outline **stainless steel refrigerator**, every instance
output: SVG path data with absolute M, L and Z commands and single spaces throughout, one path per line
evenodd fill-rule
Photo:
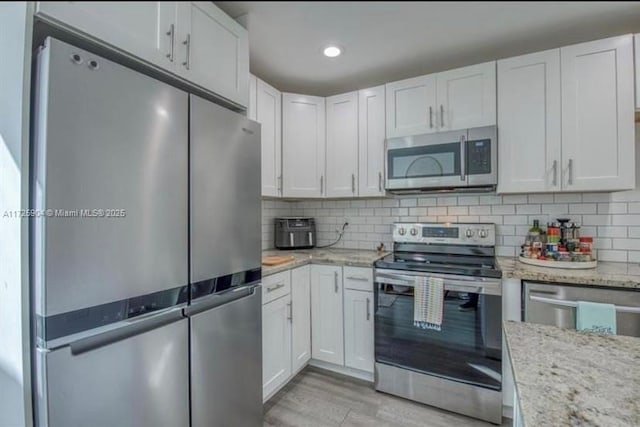
M 35 211 L 31 240 L 34 325 L 34 394 L 37 426 L 146 426 L 233 425 L 234 420 L 246 420 L 245 425 L 261 425 L 260 362 L 260 196 L 259 125 L 241 116 L 82 49 L 48 38 L 38 54 L 35 89 L 32 198 Z

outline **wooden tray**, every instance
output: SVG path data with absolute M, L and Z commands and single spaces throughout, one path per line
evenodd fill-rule
M 591 269 L 597 267 L 597 260 L 586 262 L 555 261 L 534 259 L 522 257 L 520 255 L 519 260 L 520 262 L 536 266 L 552 268 L 569 269 Z
M 274 266 L 286 263 L 294 260 L 296 258 L 293 256 L 267 256 L 262 258 L 262 265 L 269 266 Z

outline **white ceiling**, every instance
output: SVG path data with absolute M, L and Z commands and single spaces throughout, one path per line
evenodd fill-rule
M 280 90 L 325 96 L 382 84 L 387 82 L 472 64 L 640 30 L 640 2 L 262 2 L 214 2 L 234 18 L 246 14 L 246 25 L 249 30 L 251 71 Z M 344 47 L 344 54 L 334 60 L 322 56 L 322 48 L 330 42 Z

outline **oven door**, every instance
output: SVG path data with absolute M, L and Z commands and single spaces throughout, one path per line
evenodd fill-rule
M 433 134 L 426 134 L 390 139 L 386 140 L 386 168 L 387 172 L 386 189 L 390 191 L 448 187 L 458 187 L 467 185 L 464 157 L 467 130 Z
M 382 269 L 376 269 L 375 276 L 376 283 L 375 338 L 375 362 L 494 390 L 501 390 L 502 354 L 501 329 L 501 285 L 499 279 L 437 274 L 428 274 Z M 443 277 L 445 290 L 443 319 L 441 331 L 420 329 L 414 326 L 414 279 L 419 276 Z

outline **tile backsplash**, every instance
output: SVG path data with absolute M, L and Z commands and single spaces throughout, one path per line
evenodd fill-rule
M 640 262 L 640 190 L 609 193 L 532 194 L 524 195 L 466 194 L 407 196 L 398 196 L 381 199 L 327 200 L 283 201 L 279 200 L 262 200 L 262 249 L 273 248 L 273 218 L 282 215 L 300 215 L 316 217 L 318 245 L 332 243 L 337 237 L 337 231 L 346 220 L 349 224 L 341 241 L 334 247 L 347 248 L 373 249 L 382 241 L 388 249 L 392 248 L 391 233 L 391 224 L 398 221 L 413 222 L 486 222 L 495 223 L 497 227 L 497 254 L 504 256 L 516 256 L 533 219 L 539 219 L 542 225 L 559 217 L 568 217 L 582 226 L 581 234 L 593 236 L 598 259 L 603 261 Z

